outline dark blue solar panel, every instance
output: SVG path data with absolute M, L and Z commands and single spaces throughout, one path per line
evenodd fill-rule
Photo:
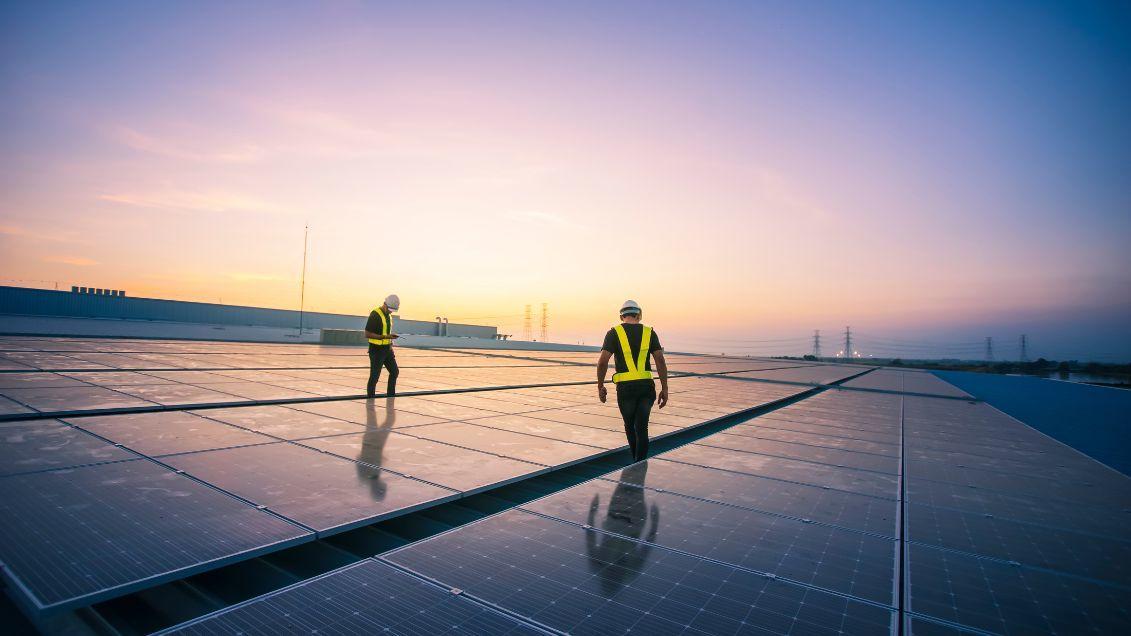
M 898 479 L 897 475 L 832 466 L 800 460 L 777 457 L 755 453 L 716 448 L 697 443 L 693 443 L 663 454 L 664 459 L 702 466 L 718 468 L 781 480 L 834 489 L 877 497 L 895 499 L 898 493 Z M 712 439 L 708 436 L 704 441 Z
M 652 491 L 624 483 L 595 480 L 525 505 L 525 509 L 579 524 L 587 524 L 632 539 L 641 540 L 795 581 L 893 606 L 896 542 L 892 539 L 753 511 L 746 509 L 673 494 Z
M 763 454 L 836 466 L 883 472 L 893 474 L 899 471 L 899 457 L 889 454 L 885 455 L 845 450 L 813 445 L 765 439 L 743 435 L 735 435 L 727 433 L 717 433 L 701 440 L 697 443 L 716 447 Z
M 432 504 L 458 496 L 456 491 L 401 476 L 378 467 L 280 441 L 280 443 L 170 456 L 163 461 L 191 475 L 323 533 L 340 531 L 407 512 L 426 504 Z
M 389 553 L 385 558 L 447 585 L 554 628 L 573 634 L 752 634 L 756 633 L 855 634 L 889 634 L 893 625 L 893 610 L 775 579 L 625 538 L 520 511 L 510 511 Z
M 908 540 L 995 558 L 1131 586 L 1131 543 L 1126 538 L 1114 539 L 1006 520 L 990 516 L 916 505 L 907 505 L 907 536 Z
M 0 424 L 0 476 L 121 460 L 136 459 L 137 455 L 105 441 L 84 431 L 76 429 L 54 420 L 18 422 Z
M 366 560 L 168 630 L 161 633 L 203 636 L 240 634 L 248 636 L 277 636 L 281 634 L 377 634 L 430 636 L 443 633 L 516 635 L 546 633 L 465 597 L 373 560 Z
M 607 474 L 605 478 L 640 484 L 645 483 L 649 487 L 789 516 L 892 537 L 896 537 L 897 504 L 894 500 L 861 495 L 719 469 L 667 461 L 662 455 L 647 461 L 646 479 L 637 466 Z
M 909 549 L 910 611 L 986 631 L 1005 634 L 1070 633 L 1131 634 L 1131 592 L 1128 588 L 1100 584 L 1082 579 L 1008 563 L 912 544 Z
M 151 585 L 226 561 L 243 558 L 310 537 L 310 532 L 146 460 L 136 460 L 0 478 L 0 557 L 5 573 L 36 610 L 81 606 L 128 592 L 139 584 Z

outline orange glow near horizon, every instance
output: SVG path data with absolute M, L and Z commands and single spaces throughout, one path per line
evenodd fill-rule
M 1130 289 L 1125 217 L 1096 204 L 1081 218 L 1075 187 L 1047 179 L 1060 165 L 1026 168 L 1000 159 L 1054 158 L 1057 140 L 1016 136 L 999 112 L 983 112 L 994 96 L 1006 110 L 1036 98 L 1000 94 L 992 76 L 969 86 L 943 85 L 948 103 L 878 101 L 889 86 L 870 76 L 859 89 L 847 86 L 830 60 L 866 53 L 811 46 L 822 33 L 799 33 L 797 65 L 753 63 L 739 48 L 752 45 L 723 15 L 700 26 L 716 35 L 693 41 L 680 27 L 658 23 L 629 34 L 579 20 L 539 31 L 464 13 L 448 22 L 398 13 L 376 17 L 348 4 L 315 19 L 283 12 L 260 25 L 250 16 L 224 16 L 225 28 L 205 39 L 173 20 L 139 33 L 118 52 L 113 15 L 99 20 L 105 40 L 83 59 L 62 61 L 30 39 L 11 46 L 22 56 L 3 77 L 11 115 L 4 130 L 6 175 L 0 201 L 0 284 L 116 287 L 138 296 L 297 309 L 304 223 L 311 225 L 305 309 L 362 315 L 389 292 L 399 293 L 404 317 L 498 324 L 504 333 L 521 334 L 523 305 L 549 302 L 553 340 L 597 343 L 624 298 L 638 299 L 658 330 L 686 348 L 712 349 L 710 337 L 735 335 L 804 336 L 815 328 L 862 324 L 878 329 L 932 328 L 1111 305 Z M 935 85 L 891 61 L 889 81 L 913 99 Z

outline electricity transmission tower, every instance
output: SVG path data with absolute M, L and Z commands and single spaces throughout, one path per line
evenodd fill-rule
M 1019 360 L 1024 363 L 1029 361 L 1028 351 L 1027 350 L 1027 335 L 1023 333 L 1020 337 L 1020 355 Z
M 525 307 L 523 329 L 523 340 L 528 341 L 533 340 L 532 306 L 528 303 Z
M 994 360 L 993 347 L 992 337 L 985 337 L 985 361 L 990 362 Z
M 540 337 L 542 342 L 548 342 L 548 304 L 543 301 L 541 309 Z
M 819 360 L 821 358 L 820 331 L 815 329 L 813 339 L 813 351 L 812 355 Z
M 849 358 L 853 357 L 851 328 L 846 326 L 845 335 L 845 342 L 844 349 L 845 357 Z

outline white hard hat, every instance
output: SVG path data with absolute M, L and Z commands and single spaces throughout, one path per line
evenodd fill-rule
M 642 310 L 637 302 L 633 300 L 626 300 L 622 305 L 620 311 L 620 315 L 623 316 L 627 314 L 641 314 Z
M 399 297 L 395 294 L 391 294 L 386 298 L 384 302 L 387 307 L 392 310 L 398 310 L 400 303 Z

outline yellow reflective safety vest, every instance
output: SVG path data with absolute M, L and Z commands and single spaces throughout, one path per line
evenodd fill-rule
M 380 306 L 374 309 L 381 322 L 381 329 L 380 334 L 386 336 L 391 333 L 391 317 L 388 317 L 382 312 Z M 377 339 L 371 338 L 367 340 L 370 344 L 380 346 L 392 344 L 392 339 Z
M 617 325 L 614 329 L 618 337 L 627 370 L 626 372 L 614 373 L 612 379 L 614 383 L 635 380 L 653 380 L 652 372 L 647 370 L 647 363 L 649 352 L 652 329 L 647 326 L 643 326 L 640 349 L 637 359 L 634 361 L 632 357 L 632 351 L 623 325 Z

